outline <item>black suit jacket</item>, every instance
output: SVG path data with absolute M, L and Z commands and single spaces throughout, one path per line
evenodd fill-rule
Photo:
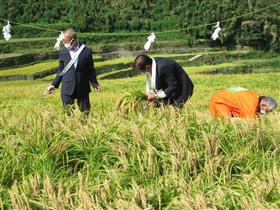
M 192 96 L 194 86 L 191 80 L 182 67 L 175 61 L 171 59 L 167 58 L 154 58 L 154 59 L 156 63 L 156 89 L 164 91 L 164 92 L 167 96 L 163 101 L 167 103 L 175 104 L 181 106 Z
M 61 94 L 70 96 L 74 94 L 74 90 L 77 96 L 82 96 L 87 94 L 91 91 L 90 88 L 90 82 L 94 86 L 98 85 L 92 57 L 92 49 L 85 47 L 79 55 L 78 60 L 77 66 L 75 69 L 74 63 L 70 68 L 64 75 L 58 77 L 58 75 L 70 61 L 71 57 L 69 51 L 65 48 L 59 51 L 59 66 L 57 70 L 57 74 L 53 81 L 52 80 L 52 85 L 57 89 L 62 81 Z M 81 43 L 78 45 L 81 46 Z

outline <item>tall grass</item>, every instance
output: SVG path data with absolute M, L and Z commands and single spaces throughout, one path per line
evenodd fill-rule
M 156 109 L 152 107 L 147 110 L 128 109 L 142 98 L 133 94 L 124 96 L 125 92 L 143 91 L 145 87 L 145 76 L 141 75 L 131 78 L 100 81 L 103 91 L 91 94 L 92 110 L 86 123 L 81 122 L 81 114 L 76 108 L 73 117 L 64 117 L 59 92 L 41 99 L 42 94 L 50 82 L 41 81 L 5 82 L 0 85 L 0 209 L 275 209 L 280 208 L 280 151 L 279 128 L 280 116 L 278 111 L 256 122 L 233 119 L 229 124 L 223 124 L 220 120 L 212 118 L 207 112 L 208 101 L 214 92 L 222 87 L 239 86 L 258 91 L 261 95 L 270 95 L 280 99 L 279 88 L 279 73 L 272 73 L 224 75 L 207 75 L 195 74 L 199 69 L 190 72 L 190 76 L 195 85 L 195 93 L 182 110 L 175 110 L 170 107 Z M 119 109 L 115 108 L 119 100 Z
M 137 209 L 148 208 L 152 209 L 211 208 L 247 209 L 262 208 L 279 208 L 279 190 L 280 176 L 279 165 L 280 145 L 279 138 L 280 133 L 279 129 L 280 115 L 276 114 L 257 122 L 249 122 L 235 119 L 230 124 L 224 125 L 218 119 L 213 119 L 208 115 L 197 112 L 189 105 L 185 109 L 178 111 L 171 108 L 151 109 L 145 113 L 128 113 L 125 118 L 116 111 L 106 114 L 92 113 L 86 124 L 81 123 L 78 110 L 72 118 L 67 118 L 52 107 L 48 110 L 38 109 L 27 110 L 19 114 L 7 111 L 1 112 L 1 153 L 0 165 L 1 201 L 3 208 L 24 209 Z

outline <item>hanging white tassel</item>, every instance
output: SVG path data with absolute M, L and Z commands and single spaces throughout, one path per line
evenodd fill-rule
M 150 33 L 152 34 L 147 38 L 148 40 L 144 46 L 144 49 L 147 51 L 145 52 L 149 51 L 150 48 L 153 42 L 155 41 L 156 37 L 154 33 Z
M 11 27 L 12 28 L 8 20 L 8 23 L 5 27 L 4 25 L 2 32 L 3 30 L 3 35 L 7 42 L 11 37 L 11 33 L 10 35 L 11 31 Z
M 57 37 L 57 41 L 54 47 L 54 49 L 59 50 L 60 48 L 61 42 L 62 42 L 64 38 L 64 34 L 61 30 L 61 32 L 58 38 Z
M 219 37 L 219 32 L 222 30 L 219 25 L 219 23 L 218 21 L 215 27 L 215 30 L 211 37 L 214 41 Z

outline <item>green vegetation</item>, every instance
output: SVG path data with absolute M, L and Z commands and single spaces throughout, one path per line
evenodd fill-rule
M 169 107 L 156 109 L 144 100 L 145 76 L 131 70 L 134 52 L 124 51 L 94 55 L 95 60 L 104 60 L 95 62 L 99 80 L 103 92 L 92 92 L 90 97 L 92 104 L 92 109 L 87 123 L 83 123 L 81 113 L 76 109 L 72 118 L 64 116 L 58 89 L 53 95 L 42 96 L 53 75 L 37 80 L 0 82 L 0 209 L 208 209 L 280 209 L 280 171 L 279 110 L 255 122 L 233 119 L 228 124 L 224 124 L 218 119 L 212 118 L 207 111 L 208 104 L 212 94 L 221 88 L 235 86 L 239 86 L 255 90 L 261 95 L 268 95 L 280 100 L 279 81 L 280 60 L 277 54 L 245 49 L 230 51 L 217 48 L 199 49 L 178 49 L 178 53 L 161 50 L 152 55 L 173 58 L 183 65 L 195 84 L 194 94 L 181 111 Z M 45 62 L 0 71 L 0 76 L 31 75 L 56 68 L 58 64 L 57 59 Z M 203 55 L 190 63 L 188 59 L 196 55 Z M 98 48 L 102 52 L 109 50 L 110 46 L 104 47 Z M 113 59 L 106 60 L 109 55 Z M 115 58 L 121 55 L 126 57 Z
M 239 50 L 231 51 L 221 50 L 223 51 L 219 51 L 209 52 L 210 51 L 202 52 L 197 52 L 187 53 L 165 54 L 159 55 L 162 57 L 171 57 L 169 58 L 178 57 L 183 57 L 199 55 L 203 56 L 204 55 L 212 55 L 219 54 L 217 55 L 224 54 L 230 55 L 243 54 L 248 54 L 249 51 L 247 50 Z M 158 55 L 150 55 L 153 57 Z
M 175 59 L 185 68 L 188 73 L 207 73 L 211 74 L 222 73 L 226 74 L 241 73 L 249 73 L 256 72 L 254 73 L 267 72 L 277 72 L 280 68 L 280 61 L 277 54 L 273 53 L 261 53 L 260 51 L 246 50 L 227 51 L 225 50 L 218 50 L 216 51 L 207 51 L 187 53 L 170 54 L 155 54 L 151 56 L 168 57 Z M 102 54 L 100 55 L 94 55 L 93 58 L 97 62 L 94 62 L 98 77 L 102 79 L 112 79 L 130 77 L 137 75 L 137 72 L 132 71 L 132 64 L 134 57 L 125 57 L 102 61 L 97 61 L 104 59 Z M 44 73 L 44 75 L 32 78 L 26 77 L 26 79 L 38 79 L 44 77 L 44 80 L 49 80 L 53 79 L 54 70 L 57 66 L 57 60 L 46 62 L 23 67 L 4 70 L 0 71 L 0 76 L 26 75 L 25 76 Z M 188 59 L 196 55 L 200 55 L 202 56 L 193 61 L 188 61 Z M 11 79 L 15 79 L 13 76 Z M 22 77 L 17 79 L 23 79 Z M 45 73 L 47 71 L 50 73 Z
M 150 108 L 143 112 L 123 112 L 127 107 L 131 107 L 139 97 L 127 97 L 126 92 L 145 91 L 145 75 L 130 78 L 100 81 L 104 90 L 100 93 L 92 92 L 91 99 L 93 105 L 92 112 L 86 124 L 80 122 L 80 114 L 78 110 L 71 119 L 64 117 L 58 92 L 41 99 L 41 95 L 50 82 L 36 81 L 14 82 L 0 82 L 0 120 L 1 131 L 0 162 L 0 206 L 4 209 L 47 209 L 51 208 L 58 209 L 129 209 L 133 208 L 172 209 L 226 208 L 231 209 L 255 209 L 280 208 L 279 134 L 280 136 L 279 124 L 280 116 L 278 112 L 272 114 L 257 122 L 251 122 L 235 119 L 229 124 L 224 125 L 219 120 L 211 118 L 207 111 L 207 104 L 212 94 L 221 87 L 240 86 L 255 90 L 261 94 L 275 96 L 279 101 L 278 81 L 279 73 L 274 73 L 223 75 L 205 75 L 189 73 L 195 85 L 195 93 L 184 109 L 178 112 L 171 108 L 161 109 Z M 120 110 L 116 109 L 117 103 L 127 101 Z
M 0 81 L 0 209 L 70 209 L 150 209 L 280 209 L 280 109 L 256 121 L 250 121 L 234 118 L 225 123 L 218 119 L 211 117 L 207 110 L 212 94 L 222 88 L 237 86 L 254 90 L 260 95 L 274 96 L 280 102 L 279 80 L 280 70 L 280 35 L 280 5 L 247 16 L 235 17 L 275 4 L 278 0 L 238 1 L 198 0 L 152 0 L 146 1 L 126 0 L 68 0 L 64 1 L 0 0 L 0 18 L 7 19 L 37 27 L 52 29 L 57 31 L 48 31 L 12 24 L 12 39 L 8 42 L 0 39 L 0 79 L 33 79 L 24 81 Z M 64 116 L 59 90 L 50 95 L 42 96 L 53 77 L 52 73 L 58 64 L 53 46 L 60 30 L 73 26 L 78 32 L 79 40 L 93 48 L 95 65 L 102 92 L 92 91 L 90 98 L 93 107 L 86 123 L 77 107 L 71 117 Z M 177 60 L 187 72 L 195 85 L 193 96 L 180 111 L 167 106 L 158 108 L 147 105 L 145 98 L 145 75 L 130 69 L 134 56 L 142 52 L 149 32 L 156 32 L 157 38 L 151 52 L 152 56 L 170 57 Z M 201 28 L 196 26 L 230 19 L 230 21 L 221 23 L 220 39 L 214 42 L 209 39 L 214 29 L 212 24 Z M 180 29 L 194 26 L 191 30 L 168 33 L 157 33 L 166 30 Z M 187 61 L 194 55 L 202 55 L 194 61 Z M 0 28 L 7 23 L 0 21 Z M 129 36 L 138 32 L 142 34 Z
M 127 57 L 123 58 L 119 58 L 105 61 L 101 62 L 97 62 L 95 63 L 95 67 L 98 67 L 108 65 L 112 65 L 122 63 L 131 63 L 133 59 L 133 57 Z
M 134 91 L 136 92 L 128 93 L 121 98 L 118 102 L 116 108 L 118 111 L 125 115 L 133 113 L 142 112 L 144 112 L 148 105 L 147 100 L 147 95 L 140 91 Z
M 201 39 L 206 39 L 209 44 L 216 45 L 225 44 L 229 46 L 239 45 L 256 47 L 262 49 L 279 51 L 279 33 L 280 27 L 279 14 L 279 5 L 272 7 L 254 14 L 238 17 L 261 9 L 280 2 L 278 0 L 264 1 L 266 0 L 250 1 L 223 1 L 213 0 L 210 2 L 207 0 L 196 1 L 186 0 L 158 0 L 149 1 L 125 0 L 118 1 L 112 0 L 70 0 L 57 2 L 53 0 L 39 2 L 16 0 L 11 1 L 1 0 L 0 18 L 8 19 L 30 25 L 34 27 L 46 28 L 51 30 L 42 30 L 19 25 L 13 25 L 13 37 L 29 38 L 48 37 L 54 37 L 58 35 L 59 31 L 69 27 L 75 27 L 79 32 L 84 33 L 83 37 L 87 36 L 86 40 L 91 40 L 97 43 L 119 43 L 125 41 L 131 42 L 136 40 L 145 41 L 144 35 L 133 36 L 129 36 L 128 33 L 141 32 L 156 32 L 167 30 L 180 29 L 190 27 L 195 27 L 190 30 L 183 30 L 179 33 L 170 33 L 158 34 L 158 40 L 186 40 L 190 45 Z M 221 23 L 222 28 L 221 39 L 216 43 L 212 43 L 210 39 L 214 24 L 196 28 L 196 26 L 222 21 L 230 19 L 230 21 Z M 122 36 L 99 36 L 95 34 L 88 35 L 93 32 L 102 33 L 122 33 Z M 0 28 L 5 23 L 1 22 Z
M 23 67 L 10 69 L 5 70 L 1 70 L 0 72 L 0 76 L 15 75 L 29 75 L 43 71 L 49 70 L 57 67 L 58 65 L 58 61 L 50 61 L 48 62 L 35 64 L 33 65 Z
M 0 59 L 13 57 L 23 55 L 20 53 L 8 53 L 4 54 L 0 54 Z

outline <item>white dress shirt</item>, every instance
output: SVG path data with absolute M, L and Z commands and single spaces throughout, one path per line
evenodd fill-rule
M 151 74 L 147 72 L 146 75 L 146 91 L 147 93 L 151 91 L 151 90 L 156 93 L 157 97 L 161 99 L 166 97 L 167 95 L 163 92 L 165 91 L 160 90 L 156 90 L 156 63 L 154 59 L 152 57 L 152 70 Z M 151 79 L 151 84 L 150 82 Z
M 72 59 L 74 57 L 78 50 L 80 46 L 79 47 L 79 43 L 78 43 L 76 48 L 73 50 L 72 49 L 70 50 L 69 51 L 71 58 Z M 76 61 L 74 63 L 75 69 L 77 67 L 78 59 L 76 59 Z

